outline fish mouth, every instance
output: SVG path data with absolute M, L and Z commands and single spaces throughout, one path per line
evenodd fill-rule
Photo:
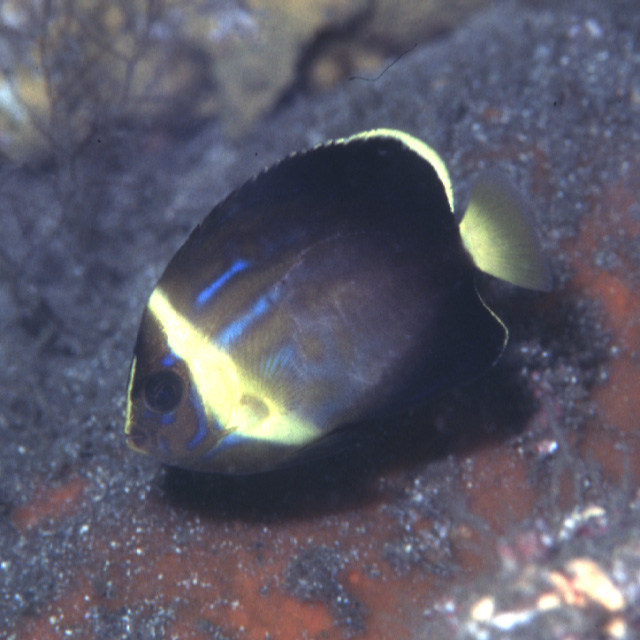
M 147 448 L 148 438 L 146 433 L 139 429 L 133 429 L 130 433 L 126 434 L 126 443 L 129 448 L 137 452 L 142 453 L 147 453 Z

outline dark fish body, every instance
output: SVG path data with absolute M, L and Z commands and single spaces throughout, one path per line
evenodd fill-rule
M 211 472 L 248 473 L 274 468 L 304 454 L 341 426 L 388 416 L 480 374 L 498 359 L 508 338 L 505 327 L 475 292 L 475 252 L 493 264 L 493 255 L 487 248 L 486 206 L 479 206 L 466 225 L 456 223 L 448 174 L 438 156 L 422 142 L 402 132 L 377 130 L 292 155 L 254 178 L 217 205 L 168 264 L 146 307 L 135 348 L 128 393 L 126 434 L 130 446 L 170 464 Z M 516 213 L 499 211 L 498 222 L 520 216 L 502 244 L 522 244 L 529 252 L 526 265 L 515 268 L 480 265 L 486 271 L 531 288 L 546 288 L 548 280 L 530 224 L 523 220 L 515 196 L 496 183 L 479 194 L 497 210 L 515 207 Z

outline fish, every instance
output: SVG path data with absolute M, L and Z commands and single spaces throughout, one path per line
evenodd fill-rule
M 218 203 L 172 258 L 147 301 L 136 340 L 127 391 L 125 435 L 128 447 L 171 465 L 197 471 L 225 474 L 259 473 L 308 460 L 317 451 L 330 450 L 346 427 L 366 428 L 366 424 L 400 414 L 450 388 L 472 380 L 495 364 L 507 345 L 508 329 L 475 288 L 479 270 L 518 286 L 546 292 L 551 286 L 550 272 L 524 198 L 511 184 L 493 171 L 481 177 L 472 188 L 462 220 L 456 219 L 451 179 L 442 158 L 422 140 L 398 129 L 373 129 L 295 153 L 259 173 Z

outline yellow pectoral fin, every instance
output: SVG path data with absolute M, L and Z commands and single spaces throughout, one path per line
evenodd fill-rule
M 230 425 L 239 437 L 288 446 L 300 446 L 310 443 L 319 437 L 321 431 L 311 422 L 282 409 L 267 397 L 250 394 L 246 394 L 241 397 L 240 403 L 233 408 Z

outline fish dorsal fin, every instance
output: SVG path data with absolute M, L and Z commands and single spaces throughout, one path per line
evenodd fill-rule
M 471 190 L 469 205 L 460 224 L 460 231 L 464 245 L 478 268 L 482 271 L 512 284 L 531 289 L 546 291 L 551 290 L 551 279 L 550 272 L 539 243 L 526 203 L 521 195 L 504 176 L 496 172 L 487 172 L 480 177 Z
M 354 141 L 364 141 L 379 138 L 388 138 L 402 143 L 406 148 L 419 156 L 430 165 L 435 170 L 444 189 L 452 212 L 454 209 L 454 199 L 453 190 L 449 173 L 447 168 L 444 162 L 437 152 L 421 140 L 403 131 L 385 128 L 380 128 L 362 132 L 346 138 L 336 140 L 333 144 L 348 144 Z

